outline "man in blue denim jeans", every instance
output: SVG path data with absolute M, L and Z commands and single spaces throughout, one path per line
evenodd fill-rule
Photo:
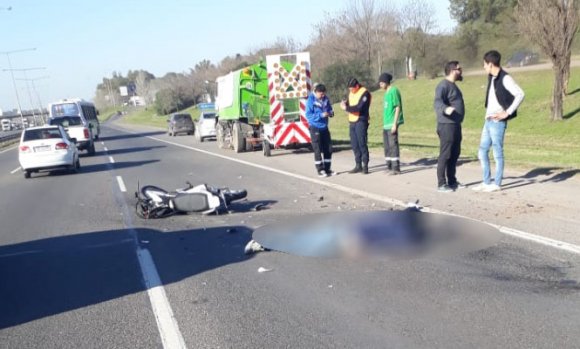
M 483 58 L 485 71 L 488 73 L 488 82 L 485 106 L 486 107 L 485 122 L 483 127 L 478 155 L 480 160 L 483 172 L 483 182 L 472 189 L 476 191 L 492 192 L 501 190 L 501 185 L 503 176 L 504 164 L 503 145 L 507 121 L 517 116 L 517 109 L 524 98 L 524 92 L 516 83 L 513 78 L 504 71 L 500 66 L 501 56 L 498 51 L 492 50 L 486 53 Z M 489 151 L 492 148 L 494 160 L 496 165 L 494 183 L 491 183 L 491 173 L 489 157 Z

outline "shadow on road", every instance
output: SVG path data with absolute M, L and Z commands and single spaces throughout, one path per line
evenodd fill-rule
M 136 252 L 136 245 L 129 230 L 109 230 L 61 237 L 57 237 L 0 247 L 0 329 L 6 328 L 127 296 L 145 291 Z M 137 229 L 137 238 L 141 248 L 149 250 L 157 267 L 162 284 L 166 285 L 183 280 L 195 275 L 230 264 L 243 262 L 251 258 L 243 254 L 244 245 L 251 239 L 252 230 L 244 226 L 223 226 L 196 230 L 187 230 L 163 233 L 152 229 Z
M 166 146 L 150 146 L 148 147 L 134 147 L 128 148 L 110 149 L 107 151 L 100 151 L 96 152 L 96 156 L 103 155 L 115 155 L 131 153 L 136 152 L 147 151 L 155 149 L 164 148 L 166 148 Z
M 103 136 L 99 138 L 99 141 L 111 141 L 123 139 L 138 138 L 142 137 L 157 136 L 166 133 L 163 131 L 153 131 L 151 132 L 146 132 L 130 134 L 125 134 L 110 136 Z

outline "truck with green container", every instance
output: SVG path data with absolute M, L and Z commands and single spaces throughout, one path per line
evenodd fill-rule
M 265 156 L 270 156 L 271 149 L 310 146 L 310 136 L 305 115 L 305 103 L 311 88 L 309 52 L 288 54 L 266 56 L 266 62 L 262 61 L 220 77 L 216 78 L 217 88 L 216 107 L 218 115 L 216 130 L 217 143 L 220 148 L 231 149 L 238 152 L 262 149 Z

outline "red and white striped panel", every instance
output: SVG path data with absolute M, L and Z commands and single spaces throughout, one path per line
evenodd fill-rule
M 284 55 L 275 55 L 267 56 L 269 92 L 270 116 L 271 123 L 274 123 L 273 138 L 275 146 L 283 146 L 295 143 L 310 143 L 311 140 L 308 128 L 308 123 L 305 114 L 307 93 L 311 90 L 310 73 L 309 66 L 310 62 L 309 53 L 297 53 L 296 56 L 299 62 L 291 72 L 287 72 L 280 64 L 280 58 Z M 285 98 L 295 98 L 299 97 L 300 112 L 299 110 L 300 122 L 286 122 L 284 116 L 285 113 L 282 101 Z M 299 93 L 293 92 L 284 93 L 290 84 L 298 89 Z M 284 85 L 281 84 L 284 79 Z

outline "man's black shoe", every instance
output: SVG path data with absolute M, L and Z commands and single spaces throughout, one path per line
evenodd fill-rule
M 356 167 L 349 171 L 349 173 L 353 174 L 362 172 L 362 168 L 360 166 L 356 166 Z
M 368 174 L 369 173 L 368 168 L 369 167 L 363 167 L 362 169 L 362 173 L 364 174 Z

